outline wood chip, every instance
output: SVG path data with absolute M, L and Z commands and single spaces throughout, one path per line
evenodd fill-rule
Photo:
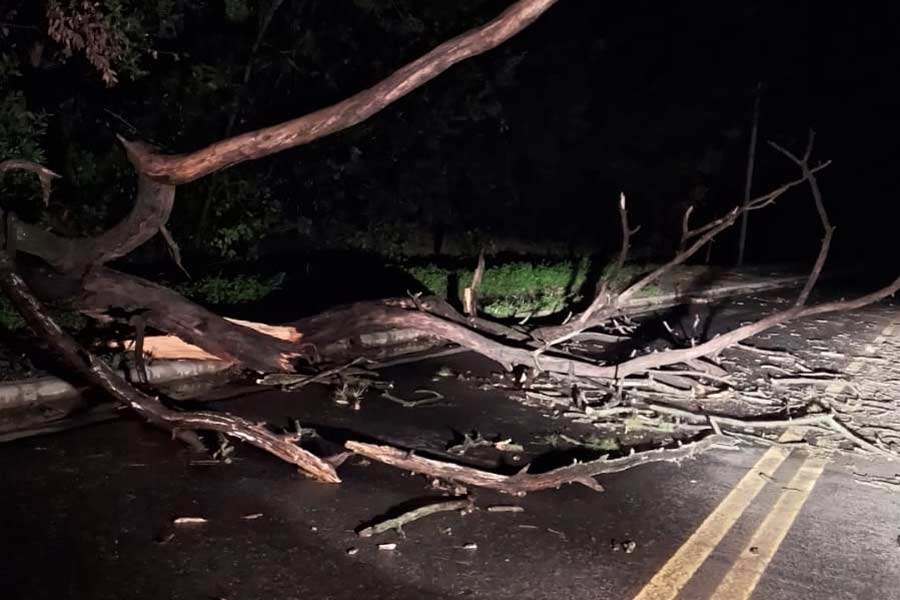
M 497 505 L 486 508 L 487 512 L 502 513 L 508 512 L 513 513 L 517 513 L 524 512 L 524 508 L 520 506 L 510 505 Z
M 179 517 L 174 519 L 173 523 L 176 525 L 182 525 L 203 524 L 208 522 L 207 518 L 197 517 Z

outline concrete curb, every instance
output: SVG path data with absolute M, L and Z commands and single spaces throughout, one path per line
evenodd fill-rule
M 31 379 L 15 381 L 0 384 L 0 410 L 15 408 L 41 403 L 79 398 L 83 390 L 61 379 L 51 376 L 45 376 Z M 148 380 L 153 383 L 166 383 L 219 372 L 228 369 L 229 365 L 220 361 L 176 360 L 171 361 L 159 361 L 146 367 Z M 136 380 L 137 375 L 133 368 L 127 373 L 131 381 Z

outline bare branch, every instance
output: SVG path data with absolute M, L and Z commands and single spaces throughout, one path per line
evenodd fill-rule
M 575 319 L 563 325 L 539 328 L 532 333 L 537 340 L 544 340 L 545 348 L 569 339 L 586 329 L 602 322 L 617 314 L 621 305 L 640 291 L 658 280 L 667 273 L 693 256 L 717 235 L 732 226 L 743 212 L 765 208 L 773 203 L 790 189 L 807 181 L 808 177 L 829 165 L 830 161 L 809 169 L 801 178 L 790 181 L 767 193 L 753 199 L 741 206 L 737 206 L 726 214 L 692 230 L 687 228 L 689 215 L 687 213 L 682 222 L 682 237 L 679 251 L 674 258 L 644 276 L 613 298 L 606 302 L 601 298 L 595 298 L 591 306 L 599 304 L 588 317 Z M 691 239 L 695 241 L 685 250 L 684 245 Z
M 125 218 L 107 231 L 92 238 L 68 238 L 56 235 L 37 226 L 16 219 L 17 249 L 41 258 L 62 272 L 80 272 L 90 266 L 103 264 L 126 255 L 153 237 L 168 220 L 174 203 L 175 187 L 158 183 L 139 175 L 136 200 L 133 208 Z
M 640 356 L 611 367 L 603 367 L 603 377 L 624 377 L 650 369 L 677 363 L 713 354 L 777 325 L 791 320 L 833 312 L 854 310 L 879 301 L 896 293 L 900 288 L 900 275 L 893 282 L 874 292 L 852 300 L 830 302 L 808 307 L 795 306 L 771 315 L 759 321 L 735 329 L 696 346 Z
M 464 312 L 469 318 L 473 318 L 477 317 L 477 291 L 485 272 L 485 264 L 484 249 L 482 249 L 479 254 L 477 265 L 471 280 L 470 285 L 465 288 L 463 300 Z
M 609 286 L 610 288 L 610 278 L 621 271 L 627 259 L 630 247 L 630 236 L 638 230 L 632 231 L 629 226 L 625 195 L 622 191 L 620 198 L 618 207 L 620 216 L 621 234 L 622 240 L 619 255 L 610 272 L 610 277 L 604 279 L 599 290 L 590 306 L 578 317 L 578 321 L 583 323 L 589 319 L 591 315 L 611 300 Z M 554 340 L 550 345 L 557 343 L 564 340 Z
M 810 129 L 807 147 L 803 159 L 799 159 L 793 154 L 773 141 L 768 142 L 771 146 L 794 162 L 801 170 L 804 177 L 808 179 L 818 215 L 824 231 L 824 237 L 815 263 L 810 276 L 796 301 L 797 307 L 805 304 L 820 275 L 825 263 L 829 251 L 834 229 L 831 224 L 823 202 L 820 189 L 815 174 L 809 167 L 809 159 L 812 152 L 815 136 L 815 132 Z
M 682 252 L 687 241 L 690 231 L 689 224 L 691 215 L 694 209 L 694 205 L 690 205 L 686 210 L 683 217 L 682 222 L 682 235 L 679 244 L 679 252 Z
M 393 530 L 400 531 L 403 526 L 428 516 L 442 512 L 459 511 L 470 511 L 474 509 L 474 503 L 472 499 L 467 497 L 463 497 L 431 503 L 406 512 L 396 517 L 385 520 L 364 528 L 357 532 L 358 536 L 366 538 Z
M 344 445 L 347 449 L 364 457 L 405 470 L 459 483 L 496 490 L 504 493 L 521 496 L 529 492 L 558 488 L 565 484 L 579 483 L 597 491 L 602 491 L 602 487 L 593 478 L 599 475 L 624 471 L 640 465 L 655 462 L 677 462 L 694 456 L 718 444 L 730 444 L 726 437 L 711 435 L 697 441 L 672 448 L 662 448 L 628 455 L 620 458 L 610 459 L 605 456 L 593 461 L 574 464 L 543 473 L 531 474 L 525 470 L 513 475 L 504 475 L 457 464 L 423 457 L 394 447 L 349 441 Z
M 159 231 L 165 242 L 172 256 L 173 260 L 182 272 L 190 279 L 190 275 L 183 265 L 181 255 L 180 247 L 165 224 L 161 224 Z
M 440 45 L 421 57 L 401 68 L 379 83 L 336 104 L 290 121 L 216 142 L 205 148 L 186 155 L 161 155 L 148 148 L 120 138 L 138 171 L 157 181 L 173 184 L 186 183 L 239 163 L 264 157 L 318 139 L 360 123 L 465 59 L 484 53 L 519 33 L 555 4 L 557 0 L 518 0 L 490 22 L 470 30 Z

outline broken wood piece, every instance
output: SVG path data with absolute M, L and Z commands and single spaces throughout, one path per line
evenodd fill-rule
M 464 314 L 468 317 L 473 318 L 477 317 L 477 292 L 483 277 L 485 269 L 485 265 L 484 250 L 482 249 L 479 254 L 478 261 L 469 286 L 464 289 L 463 300 L 463 306 Z
M 200 517 L 178 517 L 173 520 L 174 525 L 182 525 L 203 524 L 207 523 L 208 519 Z
M 189 343 L 174 335 L 144 336 L 143 349 L 144 354 L 156 359 L 186 360 L 223 360 L 219 357 L 197 346 Z M 302 337 L 302 333 L 292 326 L 282 326 L 228 318 L 223 320 L 245 327 L 274 338 L 294 343 L 299 342 Z M 127 351 L 134 351 L 136 347 L 136 340 L 123 340 L 110 342 L 109 346 L 113 348 L 121 348 Z
M 366 538 L 392 530 L 400 531 L 403 526 L 433 514 L 451 511 L 470 511 L 475 507 L 471 498 L 465 497 L 428 504 L 404 513 L 396 517 L 388 519 L 362 529 L 357 532 L 358 536 Z
M 523 507 L 515 505 L 495 505 L 487 508 L 487 512 L 496 513 L 520 513 L 526 511 Z

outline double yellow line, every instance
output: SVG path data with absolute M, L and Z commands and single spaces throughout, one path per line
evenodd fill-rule
M 775 472 L 791 453 L 783 447 L 776 446 L 769 449 L 691 536 L 635 597 L 634 600 L 674 600 L 752 502 Z M 808 457 L 785 487 L 775 504 L 708 600 L 747 600 L 751 596 L 764 572 L 774 556 L 825 468 L 827 461 L 814 457 Z M 870 355 L 900 328 L 900 319 L 895 318 L 872 343 L 865 347 L 864 353 Z M 864 362 L 857 360 L 852 362 L 844 369 L 847 374 L 856 374 L 863 370 Z M 795 439 L 800 431 L 790 427 L 782 436 L 780 441 Z M 829 392 L 839 392 L 844 383 L 836 382 L 827 388 Z
M 777 445 L 768 450 L 690 537 L 634 598 L 634 600 L 673 600 L 681 591 L 749 506 L 775 472 L 790 454 L 790 450 Z M 759 580 L 793 523 L 825 467 L 825 461 L 814 457 L 806 459 L 782 493 L 775 505 L 713 594 L 709 600 L 744 600 L 750 597 Z M 794 431 L 788 430 L 782 439 L 795 435 Z

